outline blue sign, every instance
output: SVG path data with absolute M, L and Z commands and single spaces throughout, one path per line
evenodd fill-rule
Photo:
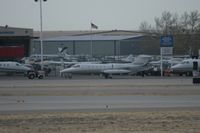
M 169 36 L 161 36 L 160 39 L 160 47 L 173 47 L 173 36 L 171 35 L 167 35 Z

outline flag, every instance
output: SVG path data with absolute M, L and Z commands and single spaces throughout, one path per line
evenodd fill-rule
M 98 26 L 92 23 L 91 24 L 91 28 L 96 29 L 98 29 Z

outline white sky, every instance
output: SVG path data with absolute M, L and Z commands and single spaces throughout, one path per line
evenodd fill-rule
M 179 15 L 186 11 L 189 12 L 195 10 L 200 11 L 200 0 L 47 0 L 47 2 L 43 3 L 43 30 L 89 30 L 91 21 L 99 27 L 99 30 L 111 30 L 115 29 L 122 30 L 137 30 L 139 26 L 142 21 L 146 21 L 154 24 L 154 17 L 160 17 L 163 11 L 169 11 L 173 13 L 177 12 Z M 34 0 L 0 0 L 0 25 L 2 26 L 7 25 L 12 27 L 31 28 L 35 30 L 39 30 L 40 26 L 39 7 L 39 2 L 36 3 Z

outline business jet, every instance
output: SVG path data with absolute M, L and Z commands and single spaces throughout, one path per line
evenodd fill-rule
M 2 61 L 4 62 L 0 62 L 0 72 L 3 73 L 9 74 L 20 73 L 25 73 L 33 69 L 31 69 L 31 68 L 17 62 L 9 61 Z
M 63 47 L 65 48 L 58 48 L 58 53 L 56 54 L 44 54 L 42 55 L 44 60 L 50 60 L 59 59 L 63 58 L 61 59 L 72 60 L 77 60 L 74 55 L 68 55 L 66 52 L 67 47 Z M 30 57 L 23 58 L 23 60 L 29 62 L 31 59 L 31 61 L 35 61 L 37 62 L 41 60 L 41 54 L 34 54 L 30 55 Z
M 163 66 L 173 66 L 182 62 L 183 59 L 179 58 L 173 58 L 169 59 L 164 59 L 162 60 Z M 155 66 L 160 67 L 161 63 L 161 60 L 157 60 L 159 61 L 152 61 L 148 63 L 151 64 L 153 66 Z
M 171 67 L 172 72 L 175 74 L 179 74 L 181 77 L 184 73 L 186 76 L 192 76 L 193 66 L 193 62 L 198 62 L 198 70 L 200 70 L 200 59 L 186 59 L 184 60 L 180 63 Z
M 77 64 L 72 66 L 72 67 L 64 69 L 60 71 L 60 74 L 63 75 L 68 78 L 72 78 L 72 74 L 98 74 L 102 75 L 106 78 L 112 78 L 112 75 L 121 74 L 119 75 L 126 74 L 132 74 L 143 71 L 147 70 L 149 68 L 146 64 L 150 61 L 151 57 L 152 56 L 145 55 L 141 55 L 137 57 L 133 63 L 115 63 L 101 64 L 97 63 L 89 64 Z

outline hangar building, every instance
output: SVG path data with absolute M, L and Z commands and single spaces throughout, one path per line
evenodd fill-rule
M 33 36 L 33 29 L 19 28 L 10 27 L 6 25 L 7 26 L 0 26 L 0 60 L 18 60 L 26 56 L 29 56 L 30 52 L 30 46 Z
M 58 54 L 58 47 L 67 47 L 67 53 L 73 55 L 89 55 L 98 56 L 111 56 L 116 55 L 114 56 L 134 54 L 132 55 L 141 54 L 152 54 L 159 53 L 159 40 L 152 42 L 152 39 L 144 41 L 145 38 L 148 38 L 145 36 L 140 34 L 121 31 L 105 31 L 107 32 L 99 33 L 89 33 L 77 35 L 70 35 L 54 37 L 47 38 L 43 39 L 43 44 L 44 54 Z M 36 39 L 31 47 L 31 54 L 40 54 L 40 43 L 39 39 Z M 154 51 L 150 51 L 148 48 L 154 46 L 155 43 L 156 47 L 152 50 Z M 138 46 L 142 46 L 147 47 L 146 51 L 141 47 Z
M 100 35 L 96 35 L 92 36 L 88 35 L 85 35 L 81 36 L 66 36 L 58 37 L 47 39 L 44 40 L 43 44 L 44 54 L 54 54 L 58 53 L 58 47 L 66 47 L 68 48 L 67 51 L 68 54 L 77 55 L 90 55 L 92 49 L 92 55 L 117 55 L 132 54 L 130 48 L 133 47 L 134 43 L 142 37 L 141 35 L 134 36 L 126 35 L 115 36 L 107 35 L 106 36 Z M 33 54 L 40 54 L 40 43 L 39 41 L 35 41 L 35 44 L 32 49 L 36 51 L 38 52 Z M 126 43 L 129 42 L 129 45 L 121 45 L 119 44 Z

